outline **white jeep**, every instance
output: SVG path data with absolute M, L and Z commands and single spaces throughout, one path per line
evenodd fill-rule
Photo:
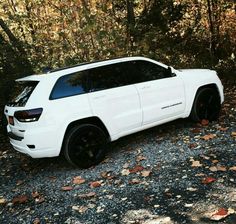
M 220 111 L 221 105 L 224 100 L 222 84 L 214 70 L 201 69 L 176 70 L 154 60 L 142 57 L 128 57 L 78 65 L 50 71 L 46 74 L 30 76 L 16 80 L 17 85 L 13 90 L 12 101 L 7 104 L 4 111 L 8 121 L 7 129 L 11 144 L 17 150 L 34 158 L 51 157 L 58 156 L 62 151 L 69 162 L 74 165 L 85 168 L 99 163 L 105 156 L 106 143 L 127 135 L 158 125 L 180 118 L 190 117 L 195 121 L 206 119 L 211 121 L 218 118 Z

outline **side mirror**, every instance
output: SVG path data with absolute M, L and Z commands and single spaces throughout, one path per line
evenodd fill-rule
M 167 70 L 168 70 L 169 77 L 175 77 L 177 75 L 173 72 L 173 68 L 170 66 L 169 65 Z

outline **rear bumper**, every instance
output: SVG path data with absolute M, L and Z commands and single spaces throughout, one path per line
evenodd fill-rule
M 35 128 L 28 130 L 25 131 L 23 136 L 19 136 L 11 132 L 10 128 L 8 126 L 8 134 L 10 141 L 10 142 L 14 149 L 20 152 L 28 155 L 33 158 L 55 157 L 59 155 L 60 153 L 62 141 L 63 136 L 58 131 L 58 127 L 52 126 L 48 127 L 40 128 Z
M 41 150 L 34 149 L 30 149 L 26 146 L 19 144 L 19 141 L 15 140 L 10 138 L 10 142 L 13 147 L 15 150 L 28 155 L 29 156 L 33 158 L 39 158 L 50 157 L 54 157 L 59 155 L 59 153 L 57 153 L 55 149 L 50 148 Z

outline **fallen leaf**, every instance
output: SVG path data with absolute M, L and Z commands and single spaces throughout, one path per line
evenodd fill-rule
M 201 173 L 199 173 L 195 175 L 196 177 L 205 176 L 205 174 Z
M 133 179 L 129 181 L 129 184 L 137 184 L 141 183 L 141 181 L 137 179 Z
M 212 163 L 214 163 L 214 164 L 219 162 L 219 160 L 215 160 L 217 159 L 213 160 L 212 159 Z
M 199 162 L 201 161 L 192 161 L 192 165 L 190 166 L 195 167 L 201 167 L 203 165 Z
M 227 131 L 228 129 L 228 127 L 220 127 L 219 130 L 222 131 Z
M 216 166 L 213 166 L 208 169 L 213 172 L 219 171 L 218 170 Z
M 144 170 L 144 167 L 140 166 L 141 165 L 137 165 L 133 168 L 129 169 L 129 172 L 132 173 L 136 173 L 141 171 Z
M 219 171 L 223 171 L 223 172 L 227 171 L 227 168 L 223 166 L 218 166 L 220 165 L 217 166 L 213 166 L 208 169 L 213 172 Z
M 82 214 L 86 212 L 88 209 L 88 207 L 84 206 L 72 206 L 72 209 L 76 211 L 77 211 Z
M 101 176 L 102 177 L 109 180 L 114 178 L 114 176 L 113 176 L 111 171 L 105 171 L 100 174 Z
M 231 135 L 232 137 L 236 137 L 236 132 L 232 132 Z
M 16 203 L 22 204 L 27 202 L 28 200 L 28 196 L 26 195 L 20 195 L 15 197 L 14 197 L 12 201 L 13 204 L 18 204 Z
M 228 214 L 228 210 L 223 208 L 220 208 L 214 215 L 213 213 L 213 217 L 215 215 L 224 216 Z
M 210 134 L 200 137 L 206 141 L 214 138 L 217 136 L 214 134 Z
M 201 132 L 201 129 L 199 128 L 194 128 L 196 129 L 192 129 L 191 132 L 197 134 Z
M 138 155 L 140 156 L 137 156 L 136 161 L 139 162 L 143 160 L 146 160 L 146 157 L 142 155 Z
M 33 224 L 40 224 L 40 219 L 39 218 L 35 218 L 33 222 Z
M 204 155 L 200 156 L 206 160 L 209 160 L 211 158 L 209 157 Z
M 100 206 L 98 206 L 96 212 L 99 213 L 103 212 L 104 210 L 105 209 Z
M 73 187 L 71 186 L 64 186 L 60 189 L 64 191 L 69 191 L 73 190 Z
M 227 168 L 223 166 L 217 166 L 217 170 L 219 171 L 223 171 L 223 172 L 227 171 Z
M 141 171 L 141 176 L 146 177 L 148 177 L 150 175 L 151 171 L 152 170 L 145 170 Z
M 189 143 L 189 148 L 192 149 L 197 147 L 198 145 L 195 143 L 191 143 L 190 145 Z
M 101 186 L 101 182 L 99 181 L 93 181 L 95 182 L 90 182 L 90 187 L 92 188 L 96 188 Z
M 209 184 L 216 181 L 216 179 L 212 177 L 207 177 L 203 179 L 202 182 L 204 184 Z
M 86 194 L 81 194 L 77 196 L 80 198 L 90 198 L 95 196 L 97 194 L 94 192 L 90 192 Z
M 204 119 L 202 120 L 201 121 L 201 125 L 206 126 L 209 124 L 209 120 Z
M 85 182 L 85 178 L 84 180 L 81 176 L 77 176 L 73 178 L 73 184 L 75 184 L 79 185 Z
M 36 198 L 35 201 L 37 204 L 43 203 L 45 201 L 44 197 L 40 196 Z
M 130 173 L 131 172 L 127 169 L 123 169 L 121 172 L 122 176 L 128 176 Z
M 21 180 L 18 180 L 16 184 L 18 186 L 23 184 L 25 182 Z
M 5 204 L 7 202 L 6 199 L 2 198 L 0 198 L 0 204 Z
M 236 171 L 236 166 L 232 166 L 234 167 L 230 167 L 229 170 L 234 171 Z
M 36 191 L 35 191 L 31 193 L 32 197 L 35 198 L 39 197 L 39 193 Z
M 231 214 L 235 213 L 234 209 L 228 208 L 230 209 L 221 208 L 219 209 L 217 210 L 219 211 L 213 211 L 215 212 L 211 215 L 210 219 L 216 221 L 218 221 L 225 218 Z

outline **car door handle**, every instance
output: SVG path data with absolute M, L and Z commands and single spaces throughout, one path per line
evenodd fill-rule
M 147 89 L 152 87 L 150 86 L 145 86 L 141 87 L 141 89 Z

